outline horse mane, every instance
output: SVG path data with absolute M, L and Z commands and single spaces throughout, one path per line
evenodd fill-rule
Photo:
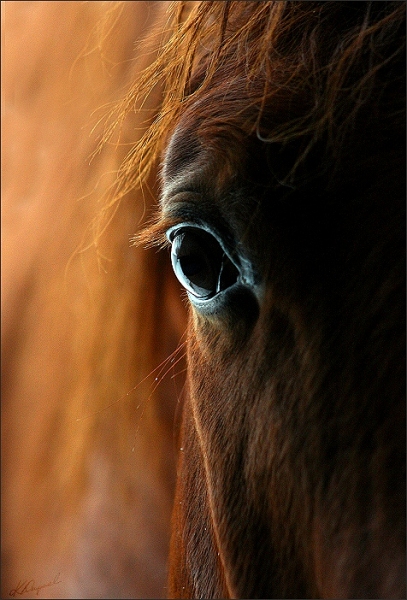
M 241 83 L 241 102 L 236 97 L 231 100 L 231 111 L 222 110 L 222 125 L 233 124 L 237 120 L 245 132 L 267 142 L 285 144 L 297 139 L 303 140 L 302 148 L 292 169 L 292 176 L 318 141 L 324 140 L 326 150 L 337 154 L 374 87 L 395 86 L 395 90 L 403 88 L 404 82 L 395 76 L 392 66 L 398 58 L 405 60 L 405 4 L 398 2 L 363 2 L 345 3 L 273 1 L 263 2 L 209 2 L 175 2 L 169 11 L 167 38 L 156 59 L 133 85 L 119 106 L 118 121 L 124 118 L 130 108 L 140 109 L 157 86 L 163 86 L 163 97 L 155 120 L 128 155 L 120 170 L 123 192 L 139 186 L 160 158 L 169 136 L 180 117 L 195 102 L 203 120 L 214 109 L 206 106 L 204 100 L 208 92 L 227 102 L 228 86 L 238 78 Z M 266 107 L 276 98 L 289 99 L 286 115 L 279 113 L 279 122 L 266 122 L 264 115 Z M 399 104 L 388 114 L 389 126 L 399 126 L 405 106 Z M 354 20 L 348 21 L 349 10 L 354 11 Z M 402 96 L 395 92 L 395 101 Z

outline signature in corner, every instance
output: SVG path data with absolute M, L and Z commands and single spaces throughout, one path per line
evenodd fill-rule
M 37 597 L 41 589 L 57 585 L 63 582 L 59 579 L 60 573 L 58 573 L 53 580 L 41 585 L 36 585 L 34 580 L 28 580 L 20 581 L 18 585 L 9 592 L 9 596 L 14 597 L 17 595 L 22 595 L 28 593 L 36 592 Z

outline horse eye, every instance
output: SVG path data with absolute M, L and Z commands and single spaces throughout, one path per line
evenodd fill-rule
M 238 270 L 227 256 L 219 243 L 213 235 L 201 229 L 190 227 L 180 229 L 171 236 L 172 248 L 171 255 L 172 265 L 176 276 L 185 289 L 195 297 L 201 300 L 208 300 L 229 287 L 237 281 L 239 274 Z

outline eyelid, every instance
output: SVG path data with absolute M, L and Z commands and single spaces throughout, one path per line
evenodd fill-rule
M 236 257 L 233 256 L 234 253 L 229 250 L 226 246 L 222 238 L 210 227 L 204 223 L 187 222 L 183 222 L 176 225 L 171 226 L 166 233 L 167 240 L 171 243 L 178 232 L 184 229 L 191 229 L 200 230 L 204 231 L 214 237 L 222 249 L 225 254 L 238 269 L 240 268 L 239 262 Z
M 231 254 L 235 245 L 235 241 L 233 232 L 228 221 L 216 205 L 210 199 L 204 191 L 188 189 L 184 186 L 166 191 L 161 202 L 163 220 L 173 221 L 168 228 L 169 229 L 174 225 L 197 227 L 211 234 L 220 242 L 222 246 L 226 246 Z
M 206 224 L 199 221 L 195 222 L 191 221 L 184 221 L 177 224 L 175 224 L 169 227 L 166 232 L 166 236 L 169 242 L 172 242 L 175 236 L 180 230 L 185 229 L 195 229 L 202 230 L 206 232 L 214 237 L 225 252 L 226 254 L 230 254 L 225 247 L 224 243 L 222 239 L 211 227 Z

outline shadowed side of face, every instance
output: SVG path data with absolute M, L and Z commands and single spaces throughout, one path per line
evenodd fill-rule
M 176 274 L 187 291 L 190 307 L 189 346 L 189 399 L 184 412 L 183 449 L 179 479 L 179 554 L 176 560 L 182 565 L 184 582 L 190 593 L 238 597 L 385 597 L 403 593 L 404 573 L 405 406 L 404 401 L 404 140 L 392 132 L 387 143 L 377 123 L 361 115 L 336 164 L 322 170 L 324 155 L 318 147 L 309 156 L 304 169 L 308 175 L 293 186 L 283 185 L 275 174 L 288 172 L 298 147 L 294 144 L 287 149 L 260 141 L 229 115 L 227 98 L 222 105 L 213 93 L 213 111 L 202 116 L 202 107 L 191 105 L 181 119 L 168 145 L 163 171 L 162 213 L 176 224 L 169 231 Z M 278 121 L 278 104 L 272 109 Z

